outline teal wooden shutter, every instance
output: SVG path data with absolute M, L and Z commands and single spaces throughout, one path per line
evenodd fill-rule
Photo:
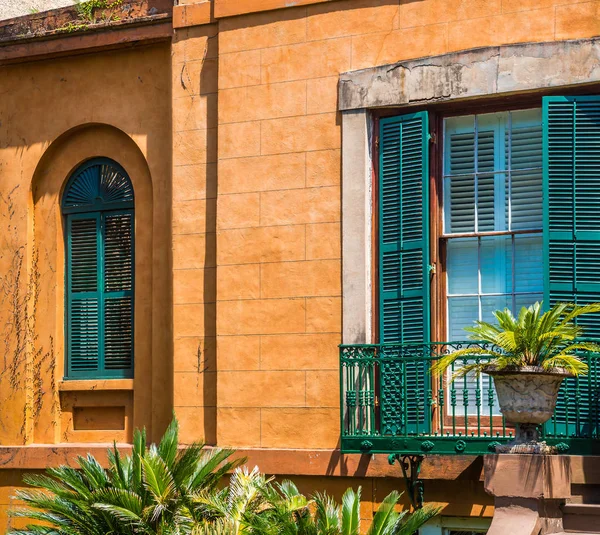
M 545 303 L 552 305 L 557 302 L 572 302 L 584 304 L 600 301 L 600 97 L 544 97 L 543 102 L 544 144 L 544 245 L 545 271 Z M 589 376 L 565 381 L 560 393 L 555 417 L 545 426 L 548 434 L 589 436 L 597 431 L 599 390 L 598 371 L 592 368 Z M 580 322 L 586 329 L 585 336 L 600 340 L 600 313 L 583 317 Z
M 430 342 L 429 293 L 429 234 L 428 216 L 429 197 L 428 148 L 429 142 L 427 112 L 382 119 L 380 123 L 379 187 L 379 336 L 382 346 L 380 367 L 381 373 L 381 418 L 383 435 L 425 432 L 430 418 L 425 413 L 425 399 L 430 386 L 427 364 L 410 357 L 422 355 L 422 344 Z M 406 359 L 385 359 L 399 354 Z M 393 346 L 389 344 L 410 344 Z
M 100 215 L 96 214 L 75 214 L 68 217 L 67 224 L 67 335 L 68 357 L 68 375 L 74 377 L 93 375 L 99 371 L 99 356 L 101 341 L 101 325 L 100 250 L 101 246 Z
M 133 188 L 124 170 L 114 162 L 103 158 L 86 163 L 76 171 L 69 181 L 63 197 L 63 212 L 66 217 L 66 281 L 67 295 L 66 318 L 67 350 L 66 379 L 124 378 L 133 376 L 134 274 L 134 229 Z
M 133 345 L 133 237 L 134 222 L 132 210 L 121 213 L 106 213 L 104 220 L 104 293 L 103 297 L 104 313 L 104 369 L 108 372 L 115 372 L 132 369 Z

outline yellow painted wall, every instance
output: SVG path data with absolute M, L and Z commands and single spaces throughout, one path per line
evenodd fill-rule
M 160 434 L 170 419 L 172 402 L 171 359 L 172 338 L 170 300 L 171 291 L 170 230 L 171 197 L 170 140 L 170 52 L 168 44 L 130 50 L 0 67 L 0 322 L 3 342 L 0 352 L 0 445 L 41 443 L 130 440 L 132 425 L 146 426 Z M 64 373 L 64 270 L 62 222 L 59 204 L 64 181 L 81 162 L 96 156 L 110 157 L 121 163 L 131 176 L 136 196 L 136 368 L 135 391 L 91 391 L 87 389 L 58 393 Z M 114 432 L 111 422 L 101 418 L 95 430 L 75 430 L 70 415 L 75 407 L 101 407 L 121 407 L 126 419 L 125 430 Z
M 218 19 L 212 23 L 176 30 L 171 43 L 0 67 L 0 323 L 6 343 L 0 345 L 0 445 L 129 440 L 133 425 L 146 425 L 156 440 L 175 409 L 185 442 L 200 440 L 224 446 L 275 448 L 336 448 L 339 437 L 338 345 L 341 340 L 341 133 L 337 102 L 337 82 L 340 72 L 476 47 L 530 41 L 564 40 L 600 35 L 600 2 L 557 0 L 339 0 Z M 57 204 L 63 182 L 78 162 L 93 156 L 112 156 L 130 172 L 136 191 L 136 375 L 133 390 L 58 392 L 64 364 L 61 222 Z M 69 411 L 78 406 L 105 407 L 125 406 L 126 430 L 75 431 Z M 451 513 L 481 515 L 487 499 L 476 483 L 465 505 Z M 433 484 L 435 501 L 452 500 L 465 489 L 457 483 Z M 399 480 L 369 479 L 370 502 L 380 499 L 382 487 L 399 485 Z M 2 471 L 0 485 L 16 485 L 17 472 Z M 321 488 L 321 479 L 305 478 L 305 490 Z M 99 426 L 110 426 L 112 416 L 100 412 Z M 337 488 L 348 481 L 331 479 L 325 483 Z
M 225 445 L 276 448 L 334 448 L 338 443 L 338 414 L 339 398 L 337 345 L 341 340 L 340 149 L 341 143 L 340 115 L 337 111 L 337 79 L 341 72 L 476 47 L 522 42 L 573 39 L 600 34 L 600 2 L 571 2 L 563 0 L 460 0 L 344 0 L 218 19 L 218 149 L 217 178 L 216 229 L 216 302 L 217 366 L 216 407 L 217 443 Z

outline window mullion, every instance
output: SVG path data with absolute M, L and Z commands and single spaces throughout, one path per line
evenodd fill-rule
M 479 232 L 479 224 L 478 201 L 479 194 L 478 173 L 478 162 L 479 158 L 478 153 L 479 146 L 478 121 L 478 116 L 474 116 L 474 121 L 474 187 L 474 219 L 475 217 L 474 225 L 475 233 Z
M 508 205 L 507 222 L 507 228 L 509 231 L 512 230 L 512 129 L 512 112 L 509 111 L 508 114 L 508 163 L 507 168 L 508 186 L 507 201 Z
M 516 312 L 516 277 L 515 273 L 516 269 L 516 238 L 514 234 L 511 237 L 511 281 L 512 303 L 512 310 L 514 315 Z

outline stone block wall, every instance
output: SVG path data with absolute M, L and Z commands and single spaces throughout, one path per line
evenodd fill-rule
M 174 135 L 174 225 L 175 241 L 175 299 L 212 299 L 217 305 L 175 303 L 175 362 L 191 360 L 197 339 L 216 336 L 216 377 L 208 381 L 211 371 L 184 383 L 184 371 L 177 385 L 187 389 L 175 398 L 213 399 L 216 403 L 204 410 L 204 420 L 212 421 L 211 436 L 220 445 L 277 448 L 334 448 L 339 442 L 339 398 L 337 346 L 341 341 L 341 123 L 337 99 L 338 76 L 347 71 L 478 47 L 523 42 L 539 42 L 587 37 L 600 34 L 599 3 L 558 0 L 458 0 L 377 0 L 303 1 L 290 8 L 278 1 L 213 0 L 211 24 L 176 31 L 176 40 L 187 41 L 187 70 L 209 72 L 219 77 L 214 98 L 200 97 L 191 110 L 190 97 L 173 99 L 174 115 L 182 124 L 194 123 L 199 129 Z M 179 218 L 186 218 L 201 234 L 210 220 L 215 232 L 184 237 L 189 232 L 178 230 Z M 209 28 L 215 44 L 206 51 L 200 28 Z M 180 93 L 179 67 L 174 67 L 174 97 Z M 208 333 L 202 319 L 216 318 L 215 330 Z M 174 47 L 174 66 L 182 62 L 178 43 Z M 207 4 L 185 1 L 188 16 L 193 7 Z M 207 132 L 215 133 L 216 143 L 208 142 Z M 190 269 L 200 269 L 205 273 L 197 278 Z M 211 190 L 217 203 L 205 200 Z M 205 159 L 205 146 L 215 150 Z M 216 189 L 209 186 L 216 172 Z M 200 244 L 212 237 L 209 248 Z M 211 63 L 210 67 L 200 68 L 203 61 Z M 197 426 L 189 438 L 198 436 Z

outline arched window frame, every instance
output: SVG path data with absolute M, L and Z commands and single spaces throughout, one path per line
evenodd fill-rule
M 134 190 L 128 174 L 117 162 L 107 158 L 94 158 L 79 166 L 68 180 L 62 197 L 61 208 L 65 225 L 65 379 L 93 379 L 132 378 L 134 366 L 134 341 L 135 237 Z

